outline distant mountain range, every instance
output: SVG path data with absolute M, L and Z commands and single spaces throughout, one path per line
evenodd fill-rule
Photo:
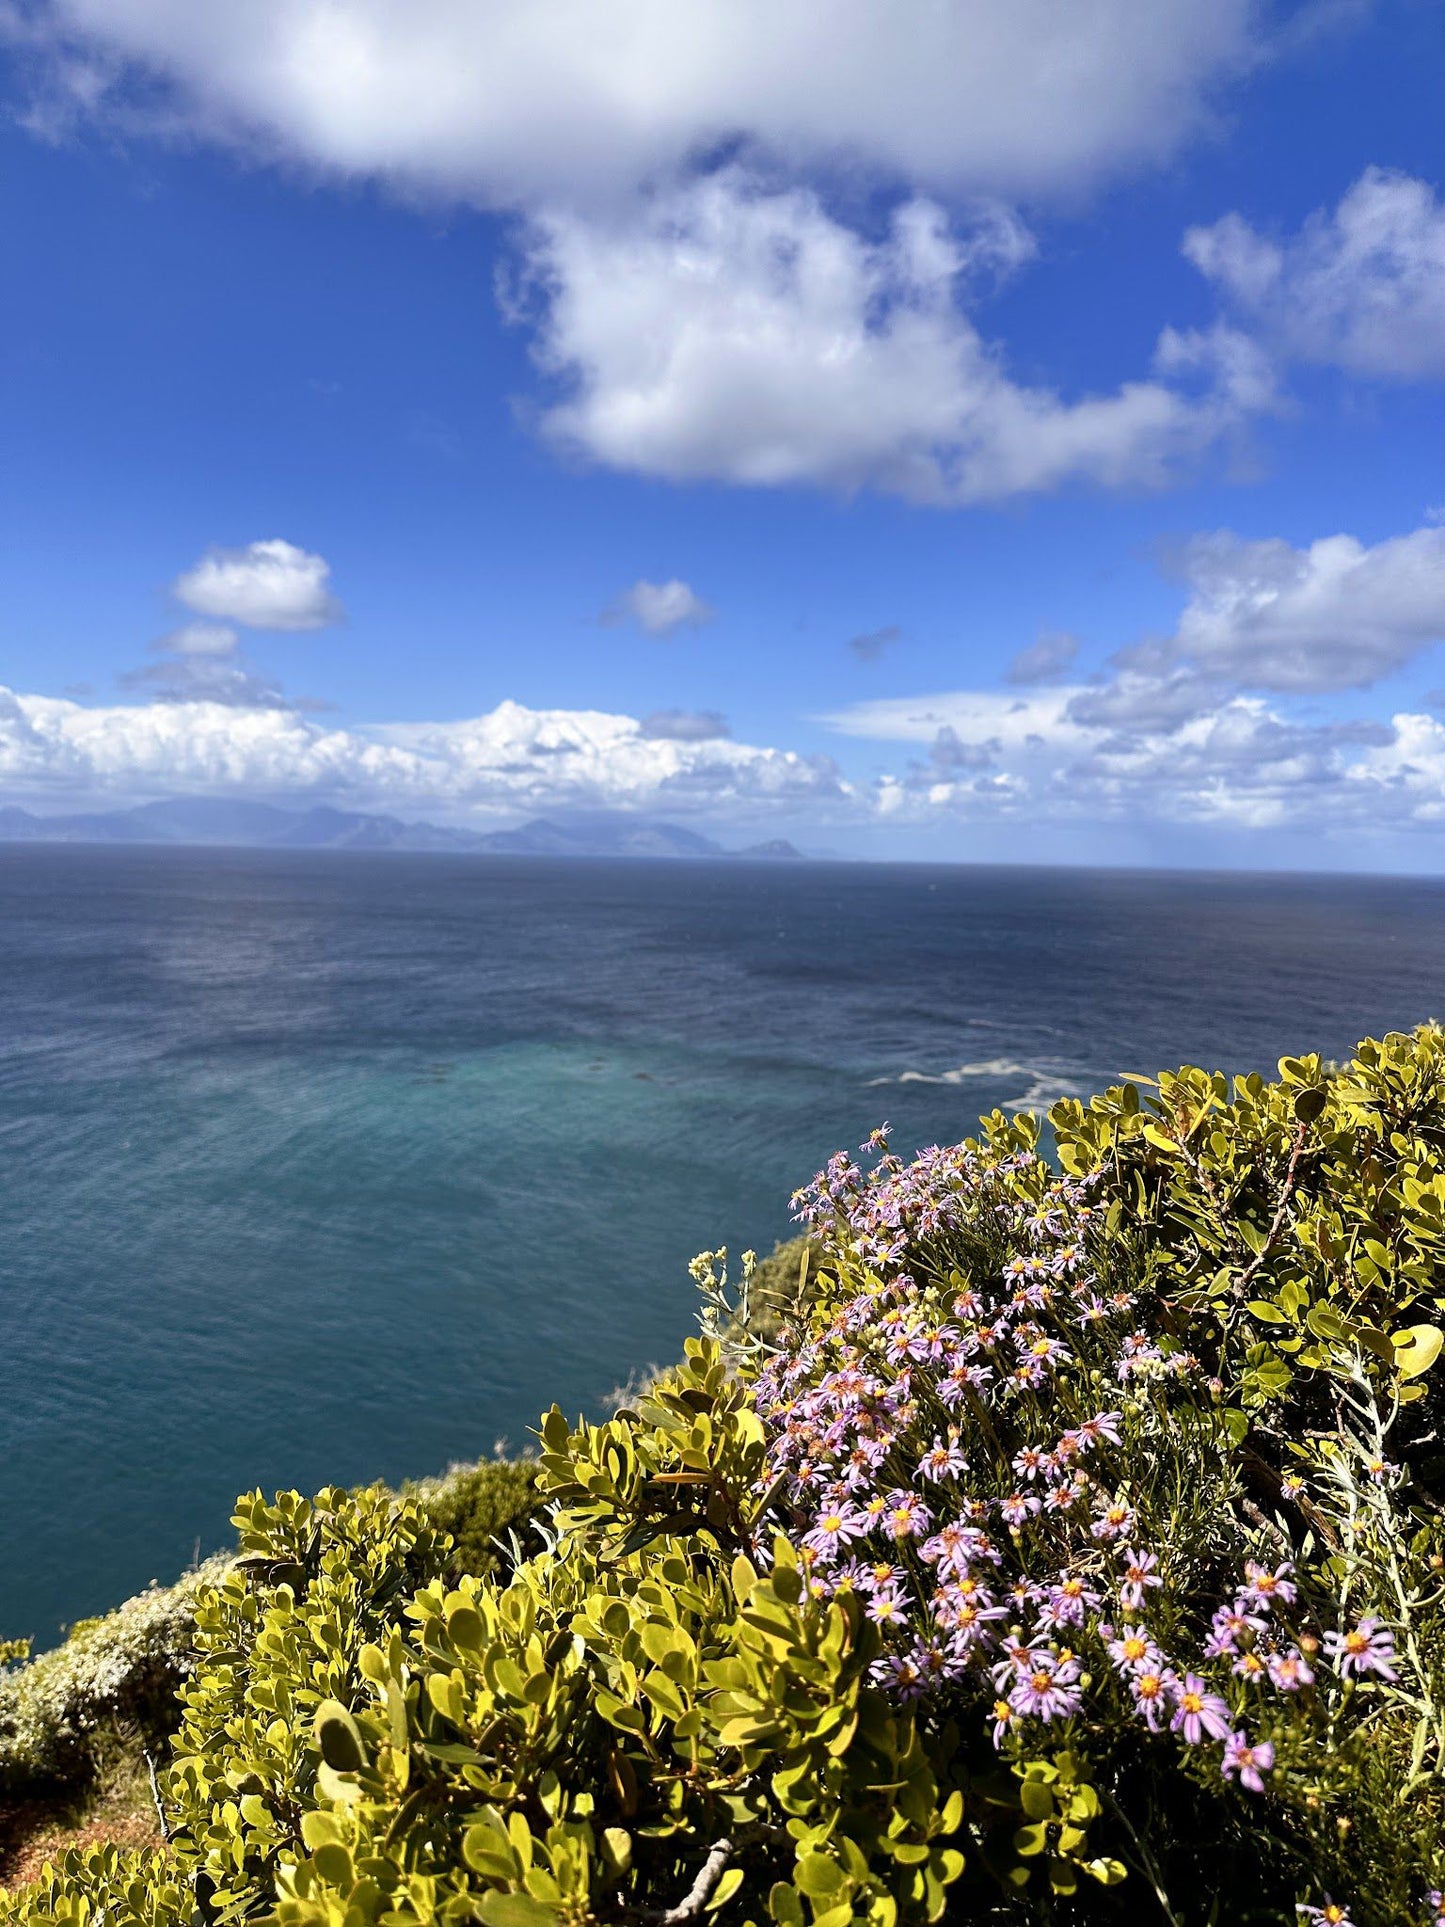
M 697 832 L 670 824 L 618 814 L 592 813 L 555 820 L 539 819 L 515 829 L 485 833 L 403 821 L 388 815 L 350 812 L 324 807 L 296 810 L 219 798 L 161 801 L 118 812 L 39 817 L 17 807 L 0 807 L 0 841 L 310 849 L 345 849 L 469 853 L 539 857 L 746 858 L 756 860 L 800 860 L 800 852 L 783 839 L 732 850 Z

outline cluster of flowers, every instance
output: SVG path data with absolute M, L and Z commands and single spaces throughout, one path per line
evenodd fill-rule
M 1300 1903 L 1297 1907 L 1297 1914 L 1314 1927 L 1355 1927 L 1345 1906 L 1328 1898 L 1322 1906 Z M 1433 1889 L 1425 1895 L 1427 1914 L 1426 1927 L 1445 1927 L 1445 1894 Z
M 772 1358 L 757 1377 L 758 1409 L 770 1433 L 769 1482 L 780 1482 L 817 1592 L 853 1587 L 889 1642 L 876 1677 L 901 1699 L 957 1690 L 991 1699 L 995 1744 L 1027 1722 L 1057 1723 L 1081 1711 L 1086 1673 L 1113 1679 L 1131 1716 L 1191 1747 L 1218 1744 L 1221 1775 L 1257 1792 L 1276 1763 L 1271 1739 L 1250 1736 L 1271 1695 L 1307 1691 L 1321 1663 L 1341 1676 L 1394 1676 L 1391 1634 L 1369 1618 L 1318 1639 L 1288 1633 L 1297 1592 L 1291 1566 L 1252 1565 L 1191 1665 L 1171 1656 L 1155 1626 L 1178 1623 L 1159 1555 L 1149 1544 L 1140 1472 L 1169 1417 L 1171 1391 L 1200 1403 L 1201 1365 L 1166 1336 L 1141 1329 L 1135 1295 L 1100 1281 L 1090 1254 L 1100 1215 L 1091 1180 L 1055 1179 L 1030 1151 L 999 1157 L 968 1146 L 927 1150 L 909 1167 L 889 1153 L 881 1131 L 864 1147 L 884 1154 L 870 1174 L 840 1153 L 794 1202 L 799 1215 L 861 1287 Z M 972 1251 L 961 1270 L 945 1254 Z

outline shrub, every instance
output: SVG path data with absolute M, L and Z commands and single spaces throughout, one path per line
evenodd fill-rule
M 31 1789 L 75 1784 L 92 1770 L 97 1739 L 117 1726 L 135 1729 L 145 1743 L 162 1746 L 176 1725 L 176 1693 L 190 1672 L 196 1603 L 224 1569 L 225 1560 L 212 1560 L 170 1588 L 149 1588 L 106 1616 L 77 1624 L 61 1645 L 0 1676 L 0 1794 L 12 1799 Z
M 512 1532 L 525 1539 L 528 1523 L 539 1506 L 536 1465 L 530 1461 L 496 1459 L 468 1465 L 455 1465 L 439 1478 L 409 1484 L 404 1491 L 437 1529 L 453 1541 L 449 1574 L 482 1576 L 494 1569 L 499 1553 L 498 1541 L 506 1542 Z
M 775 1340 L 782 1327 L 797 1317 L 816 1291 L 822 1250 L 818 1241 L 801 1236 L 778 1243 L 770 1255 L 755 1262 L 750 1275 L 746 1331 L 770 1342 Z
M 0 1796 L 69 1798 L 94 1775 L 98 1752 L 117 1731 L 156 1755 L 165 1756 L 182 1717 L 178 1694 L 194 1665 L 197 1601 L 225 1575 L 230 1556 L 219 1554 L 170 1588 L 151 1587 L 108 1614 L 76 1623 L 60 1646 L 31 1659 L 27 1642 L 0 1643 Z M 522 1461 L 493 1460 L 454 1466 L 445 1474 L 407 1487 L 419 1515 L 451 1540 L 448 1573 L 489 1572 L 498 1555 L 495 1541 L 525 1528 L 538 1503 L 535 1465 Z
M 682 1363 L 600 1427 L 543 1420 L 536 1550 L 460 1576 L 449 1537 L 412 1497 L 370 1492 L 242 1501 L 240 1561 L 198 1602 L 198 1661 L 164 1795 L 171 1840 L 153 1855 L 70 1854 L 0 1912 L 30 1927 L 177 1927 L 267 1918 L 287 1927 L 388 1927 L 479 1919 L 488 1927 L 687 1922 L 708 1909 L 779 1927 L 903 1927 L 931 1921 L 1293 1921 L 1297 1910 L 1374 1927 L 1434 1917 L 1445 1833 L 1445 1551 L 1439 1499 L 1438 1269 L 1445 1048 L 1430 1030 L 1368 1046 L 1343 1070 L 1287 1059 L 1278 1085 L 1184 1072 L 1051 1114 L 1063 1176 L 1039 1158 L 1034 1121 L 993 1116 L 977 1140 L 903 1164 L 878 1137 L 871 1171 L 840 1154 L 800 1200 L 815 1248 L 790 1328 L 771 1341 L 729 1293 L 718 1253 L 698 1261 L 708 1320 Z
M 889 1642 L 876 1676 L 958 1728 L 972 1786 L 988 1787 L 990 1754 L 1012 1774 L 1021 1815 L 1002 1812 L 978 1843 L 1006 1883 L 1032 1893 L 1037 1868 L 1083 1919 L 1111 1908 L 1104 1889 L 1129 1871 L 1148 1880 L 1169 1918 L 1290 1918 L 1294 1907 L 1348 1895 L 1357 1922 L 1420 1919 L 1427 1892 L 1445 1885 L 1445 1637 L 1438 1386 L 1426 1375 L 1441 1347 L 1434 1268 L 1445 1099 L 1439 1031 L 1369 1045 L 1337 1075 L 1313 1059 L 1284 1061 L 1279 1085 L 1181 1071 L 1146 1101 L 1135 1084 L 1051 1113 L 1065 1179 L 1038 1158 L 1033 1120 L 988 1119 L 983 1138 L 903 1164 L 885 1151 L 870 1173 L 840 1154 L 799 1201 L 824 1250 L 824 1292 L 812 1315 L 756 1381 L 769 1461 L 818 1591 L 862 1593 Z

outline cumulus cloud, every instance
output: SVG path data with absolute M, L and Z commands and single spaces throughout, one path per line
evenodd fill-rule
M 40 0 L 9 19 L 43 81 L 38 113 L 52 131 L 68 112 L 230 145 L 246 154 L 521 213 L 527 219 L 526 280 L 547 293 L 532 309 L 538 358 L 567 391 L 540 419 L 559 446 L 613 468 L 670 479 L 879 489 L 941 504 L 991 500 L 1068 485 L 1160 487 L 1268 397 L 1269 382 L 1239 331 L 1161 335 L 1155 367 L 1111 394 L 1070 399 L 1012 382 L 961 306 L 963 286 L 1011 272 L 1034 250 L 1009 198 L 1068 195 L 1174 149 L 1206 120 L 1217 89 L 1262 56 L 1254 0 L 1075 0 L 944 0 L 910 11 L 906 32 L 879 0 L 622 0 L 600 9 L 589 0 L 413 0 L 249 0 L 245 7 L 196 7 L 187 0 Z M 807 178 L 873 182 L 903 201 L 885 240 L 853 231 L 794 183 Z M 970 214 L 951 232 L 932 198 L 942 194 Z
M 1367 687 L 1405 665 L 1445 635 L 1445 528 L 1428 526 L 1368 547 L 1349 534 L 1335 534 L 1298 549 L 1279 539 L 1247 541 L 1227 532 L 1194 539 L 1183 552 L 1182 565 L 1191 594 L 1167 653 L 1250 689 L 1309 692 Z
M 19 17 L 31 52 L 48 57 L 42 76 L 48 115 L 108 111 L 133 125 L 145 112 L 166 131 L 211 138 L 343 176 L 367 175 L 416 191 L 507 207 L 616 197 L 687 168 L 699 155 L 733 144 L 795 168 L 857 163 L 941 189 L 1018 196 L 1077 188 L 1173 150 L 1206 119 L 1214 90 L 1257 57 L 1256 8 L 1246 0 L 1073 0 L 945 0 L 909 11 L 906 27 L 878 0 L 616 0 L 602 8 L 587 0 L 410 0 L 249 0 L 245 6 L 196 6 L 192 0 L 38 0 Z
M 1261 696 L 1221 695 L 1183 717 L 1153 723 L 1141 712 L 1126 729 L 1084 706 L 1090 692 L 1075 685 L 1014 699 L 988 691 L 960 691 L 861 705 L 818 719 L 848 736 L 896 746 L 918 744 L 927 752 L 879 775 L 872 796 L 874 812 L 896 822 L 924 823 L 947 817 L 973 822 L 1180 824 L 1223 830 L 1303 829 L 1322 835 L 1435 829 L 1445 822 L 1445 722 L 1412 713 L 1329 722 L 1300 721 Z
M 862 703 L 817 720 L 845 735 L 885 746 L 917 746 L 926 752 L 879 776 L 876 807 L 896 818 L 941 811 L 983 818 L 1014 814 L 1032 821 L 1172 821 L 1241 829 L 1287 827 L 1350 831 L 1431 827 L 1445 821 L 1445 723 L 1409 710 L 1318 717 L 1319 697 L 1366 689 L 1408 664 L 1445 634 L 1445 529 L 1429 527 L 1370 546 L 1341 534 L 1301 547 L 1216 533 L 1187 544 L 1180 559 L 1188 596 L 1175 631 L 1120 650 L 1093 681 L 1020 685 L 1014 661 L 1011 690 L 964 690 Z M 1069 666 L 1073 652 L 1061 650 L 1044 667 Z
M 731 733 L 727 719 L 717 710 L 693 711 L 677 709 L 667 709 L 652 712 L 640 720 L 639 731 L 645 738 L 683 742 L 704 742 L 729 737 Z
M 1257 326 L 1291 356 L 1369 376 L 1404 379 L 1445 376 L 1445 207 L 1425 180 L 1371 166 L 1332 209 L 1316 211 L 1296 234 L 1278 239 L 1261 233 L 1236 212 L 1210 226 L 1191 229 L 1184 240 L 1184 253 Z
M 1106 729 L 1124 736 L 1140 733 L 1167 734 L 1217 705 L 1229 692 L 1222 680 L 1209 678 L 1192 666 L 1164 665 L 1140 667 L 1124 664 L 1073 696 L 1068 711 L 1070 719 L 1089 728 Z
M 1011 683 L 1024 686 L 1060 680 L 1073 665 L 1079 649 L 1078 638 L 1062 631 L 1043 631 L 1033 644 L 1019 651 L 1011 660 L 1005 672 L 1005 679 Z
M 722 732 L 651 731 L 630 716 L 592 711 L 536 711 L 510 701 L 467 721 L 342 729 L 280 706 L 242 706 L 215 698 L 102 707 L 0 690 L 0 788 L 16 796 L 145 797 L 204 793 L 323 799 L 355 806 L 465 813 L 536 812 L 567 808 L 652 808 L 712 815 L 770 815 L 806 807 L 824 813 L 853 807 L 854 792 L 830 758 L 734 742 Z
M 1129 381 L 1112 394 L 1071 399 L 1013 381 L 959 304 L 971 248 L 935 203 L 914 199 L 895 211 L 886 236 L 873 240 L 837 221 L 810 190 L 766 191 L 740 169 L 730 168 L 665 193 L 608 221 L 552 211 L 534 223 L 530 248 L 531 278 L 545 293 L 535 354 L 569 392 L 543 416 L 543 430 L 568 451 L 614 468 L 680 481 L 711 480 L 757 485 L 810 483 L 847 492 L 870 487 L 929 503 L 969 503 L 1084 482 L 1106 487 L 1162 487 L 1261 405 L 1266 386 L 1254 351 L 1226 333 L 1160 341 L 1168 376 Z
M 121 689 L 145 693 L 158 702 L 211 702 L 236 707 L 289 707 L 278 683 L 255 668 L 240 651 L 238 632 L 229 625 L 200 621 L 187 624 L 151 644 L 152 661 L 123 673 L 118 679 Z
M 1245 730 L 1252 754 L 1268 765 L 1279 761 L 1277 745 L 1308 740 L 1324 753 L 1358 738 L 1291 732 L 1274 712 L 1245 700 L 1258 692 L 1288 697 L 1315 697 L 1370 687 L 1407 666 L 1445 635 L 1445 530 L 1429 527 L 1368 547 L 1349 535 L 1328 536 L 1299 550 L 1279 539 L 1248 541 L 1226 532 L 1197 538 L 1184 546 L 1178 562 L 1190 593 L 1173 635 L 1149 638 L 1117 651 L 1104 672 L 1069 697 L 1068 721 L 1107 737 L 1107 755 L 1117 761 L 1151 753 L 1149 745 L 1173 741 L 1182 751 L 1206 725 L 1215 748 Z
M 716 610 L 700 598 L 687 582 L 674 578 L 662 583 L 640 580 L 619 596 L 601 613 L 601 623 L 610 626 L 632 621 L 652 636 L 667 636 L 682 628 L 698 629 L 715 618 Z
M 847 645 L 851 652 L 861 660 L 868 662 L 879 660 L 887 651 L 901 639 L 902 631 L 898 624 L 889 624 L 874 630 L 857 634 L 850 638 Z
M 952 725 L 943 724 L 933 738 L 926 760 L 910 762 L 905 780 L 907 786 L 931 791 L 948 790 L 960 779 L 997 768 L 1001 746 L 998 737 L 966 742 Z
M 125 672 L 117 679 L 121 689 L 146 694 L 155 702 L 172 703 L 206 702 L 235 707 L 261 707 L 282 708 L 291 706 L 278 683 L 253 667 L 239 654 L 231 656 L 162 654 L 160 659 Z
M 330 567 L 324 558 L 279 538 L 253 542 L 243 549 L 212 548 L 190 569 L 178 576 L 171 587 L 176 599 L 200 616 L 265 630 L 302 631 L 324 627 L 342 618 L 342 607 L 329 590 Z

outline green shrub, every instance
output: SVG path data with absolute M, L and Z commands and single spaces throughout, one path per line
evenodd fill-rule
M 745 1330 L 766 1341 L 775 1341 L 781 1328 L 797 1316 L 818 1288 L 822 1249 L 818 1241 L 802 1236 L 779 1242 L 769 1256 L 756 1260 L 751 1270 Z
M 1294 1921 L 1297 1907 L 1334 1907 L 1359 1927 L 1427 1920 L 1445 1838 L 1445 1550 L 1440 1499 L 1439 1240 L 1445 1221 L 1445 1041 L 1434 1029 L 1368 1046 L 1344 1069 L 1286 1059 L 1278 1085 L 1187 1071 L 1052 1113 L 1063 1177 L 1037 1157 L 1034 1120 L 992 1117 L 977 1142 L 863 1170 L 840 1153 L 806 1195 L 809 1272 L 780 1327 L 731 1301 L 715 1253 L 697 1266 L 710 1311 L 684 1362 L 599 1427 L 546 1415 L 538 1466 L 398 1498 L 378 1490 L 242 1501 L 240 1560 L 197 1602 L 196 1668 L 163 1794 L 170 1840 L 154 1855 L 70 1854 L 0 1912 L 19 1927 L 387 1926 L 480 1920 L 488 1927 L 677 1926 L 707 1911 L 778 1927 L 907 1927 L 941 1918 L 1045 1923 Z M 489 1524 L 536 1480 L 528 1556 L 494 1560 Z M 444 1520 L 472 1534 L 459 1558 Z
M 177 1723 L 176 1694 L 190 1672 L 197 1600 L 224 1571 L 224 1559 L 212 1560 L 170 1588 L 149 1588 L 106 1616 L 79 1623 L 61 1645 L 0 1676 L 0 1796 L 12 1799 L 40 1789 L 73 1785 L 91 1771 L 97 1737 L 119 1726 L 135 1730 L 148 1745 L 163 1746 Z
M 178 1690 L 193 1670 L 197 1598 L 224 1575 L 230 1556 L 220 1554 L 169 1588 L 151 1587 L 108 1614 L 76 1623 L 60 1645 L 31 1659 L 25 1641 L 0 1646 L 0 1797 L 67 1797 L 93 1774 L 98 1743 L 118 1731 L 130 1734 L 148 1750 L 164 1758 L 181 1720 Z M 535 1466 L 525 1461 L 494 1460 L 452 1467 L 446 1474 L 407 1487 L 421 1516 L 452 1541 L 447 1570 L 453 1576 L 490 1571 L 498 1556 L 495 1541 L 515 1530 L 523 1534 L 537 1503 Z
M 404 1491 L 437 1529 L 449 1535 L 453 1544 L 448 1574 L 483 1576 L 492 1570 L 498 1559 L 498 1541 L 505 1543 L 514 1531 L 522 1543 L 529 1543 L 527 1527 L 539 1504 L 535 1463 L 498 1459 L 451 1467 L 443 1476 L 406 1485 Z
M 824 1253 L 824 1290 L 799 1330 L 755 1380 L 779 1499 L 822 1592 L 863 1592 L 889 1643 L 880 1678 L 959 1730 L 969 1786 L 985 1789 L 991 1757 L 1015 1778 L 1018 1811 L 977 1843 L 1034 1918 L 1039 1872 L 1079 1919 L 1112 1918 L 1117 1877 L 1147 1880 L 1171 1920 L 1273 1919 L 1347 1898 L 1360 1927 L 1423 1917 L 1426 1893 L 1445 1885 L 1445 1537 L 1439 1493 L 1438 1249 L 1445 1054 L 1436 1029 L 1369 1045 L 1337 1074 L 1313 1059 L 1284 1061 L 1279 1085 L 1186 1072 L 1052 1112 L 1064 1179 L 1037 1157 L 1033 1119 L 987 1119 L 983 1139 L 904 1163 L 885 1152 L 870 1173 L 841 1153 L 800 1200 Z M 1050 1790 L 1066 1760 L 1072 1812 Z

